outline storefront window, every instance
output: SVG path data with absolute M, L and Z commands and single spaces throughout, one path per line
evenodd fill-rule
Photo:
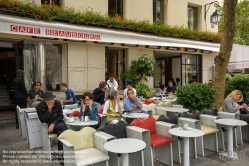
M 45 77 L 46 83 L 46 90 L 49 91 L 60 91 L 60 83 L 62 83 L 62 44 L 51 44 L 51 43 L 45 45 L 45 49 L 46 65 L 46 79 Z
M 112 17 L 114 17 L 116 15 L 120 15 L 122 18 L 123 14 L 123 0 L 108 0 L 108 15 Z
M 27 89 L 30 90 L 32 89 L 32 82 L 38 81 L 36 77 L 37 67 L 37 59 L 36 55 L 37 49 L 37 45 L 35 43 L 26 41 L 23 44 L 23 61 L 24 75 L 25 84 Z
M 201 59 L 200 55 L 182 54 L 181 60 L 182 62 L 182 84 L 186 84 L 194 82 L 201 82 Z
M 193 30 L 199 28 L 197 27 L 198 23 L 197 21 L 198 19 L 198 9 L 197 7 L 189 6 L 188 7 L 188 29 L 192 29 Z
M 61 0 L 41 0 L 41 4 L 50 4 L 54 5 L 61 6 Z
M 164 0 L 153 0 L 153 22 L 155 23 L 159 23 L 163 24 L 164 22 Z

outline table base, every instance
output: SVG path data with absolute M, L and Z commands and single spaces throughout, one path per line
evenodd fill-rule
M 122 166 L 129 166 L 129 154 L 128 153 L 124 153 L 122 154 L 122 158 L 121 163 L 122 161 Z M 143 149 L 141 152 L 142 166 L 144 166 L 144 158 Z
M 183 165 L 185 166 L 189 166 L 189 138 L 188 137 L 184 137 L 183 140 L 183 156 L 184 154 L 183 159 L 184 157 Z
M 123 155 L 122 153 L 122 160 L 121 163 L 122 161 L 122 166 L 129 166 L 129 154 L 128 153 L 124 153 Z
M 219 152 L 218 154 L 220 159 L 224 161 L 230 160 L 231 159 L 238 160 L 238 156 L 237 152 L 226 152 L 222 151 L 224 152 Z

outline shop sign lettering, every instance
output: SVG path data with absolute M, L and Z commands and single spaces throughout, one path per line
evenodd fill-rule
M 32 34 L 40 34 L 41 30 L 40 32 L 40 28 L 36 28 L 24 26 L 10 25 L 10 31 L 14 32 L 18 32 Z
M 100 40 L 101 39 L 100 36 L 101 35 L 93 34 L 79 32 L 67 31 L 56 30 L 46 29 L 45 32 L 46 30 L 46 35 L 53 36 L 69 37 L 74 38 L 90 39 L 96 40 Z
M 66 31 L 62 30 L 45 29 L 41 28 L 31 27 L 27 26 L 15 25 L 10 25 L 10 30 L 11 32 L 15 32 L 27 34 L 36 34 L 42 37 L 51 37 L 67 38 L 87 39 L 94 40 L 101 40 L 101 36 L 98 34 L 87 33 L 71 31 L 67 30 Z

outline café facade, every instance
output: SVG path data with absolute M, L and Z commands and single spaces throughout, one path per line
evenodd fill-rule
M 122 70 L 129 68 L 132 61 L 137 59 L 145 54 L 156 57 L 157 62 L 155 68 L 155 77 L 148 80 L 148 86 L 152 89 L 158 85 L 159 81 L 167 82 L 168 78 L 180 78 L 183 85 L 188 82 L 189 78 L 194 77 L 198 81 L 204 83 L 213 78 L 214 64 L 214 60 L 219 51 L 220 44 L 182 39 L 161 37 L 152 35 L 126 31 L 95 27 L 74 25 L 65 23 L 38 21 L 33 19 L 15 16 L 0 14 L 0 48 L 2 49 L 0 58 L 3 66 L 7 69 L 10 77 L 14 75 L 16 69 L 23 68 L 25 72 L 26 87 L 30 90 L 31 82 L 38 80 L 43 83 L 42 90 L 59 91 L 55 93 L 60 93 L 58 85 L 62 82 L 68 83 L 66 84 L 77 93 L 81 93 L 85 91 L 91 91 L 97 87 L 99 82 L 107 79 L 108 74 L 112 73 L 119 82 L 121 89 L 124 88 L 124 81 L 120 77 Z

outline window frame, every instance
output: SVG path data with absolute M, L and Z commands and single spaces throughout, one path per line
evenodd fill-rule
M 163 0 L 153 0 L 153 22 L 157 24 L 164 24 L 165 22 L 164 16 L 165 14 L 165 1 Z M 159 21 L 157 21 L 157 2 L 160 2 L 160 17 Z M 156 13 L 154 13 L 154 10 L 156 10 Z M 161 11 L 162 9 L 162 13 Z
M 108 0 L 108 15 L 111 17 L 115 17 L 117 15 L 121 16 L 122 17 L 123 17 L 124 5 L 123 0 Z M 115 10 L 114 14 L 110 14 L 110 10 L 111 10 L 109 7 L 111 2 L 110 1 L 116 2 L 115 3 Z M 116 11 L 121 11 L 119 13 Z M 120 5 L 119 7 L 117 6 Z
M 194 6 L 188 5 L 187 18 L 188 16 L 187 20 L 188 18 L 188 29 L 197 30 L 198 28 L 198 7 Z M 191 18 L 193 18 L 193 23 L 191 19 Z

